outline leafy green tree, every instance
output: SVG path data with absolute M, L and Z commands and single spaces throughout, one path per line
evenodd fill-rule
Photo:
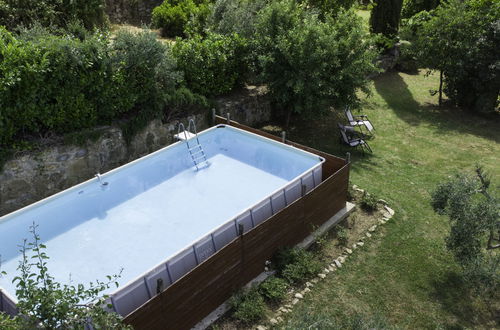
M 462 267 L 466 280 L 473 284 L 478 288 L 485 289 L 490 292 L 495 292 L 500 282 L 500 203 L 491 190 L 491 182 L 481 167 L 477 166 L 474 175 L 461 174 L 439 185 L 432 195 L 432 206 L 437 213 L 447 215 L 450 221 L 450 232 L 446 240 L 446 246 L 453 254 L 457 262 Z
M 49 273 L 47 262 L 49 258 L 45 252 L 46 246 L 40 242 L 40 238 L 36 231 L 37 226 L 33 224 L 29 229 L 33 236 L 33 242 L 24 241 L 21 249 L 22 257 L 18 270 L 20 274 L 13 279 L 17 287 L 16 294 L 18 301 L 17 306 L 20 316 L 12 318 L 0 313 L 0 329 L 88 329 L 90 325 L 95 329 L 129 329 L 130 327 L 123 324 L 120 316 L 115 313 L 105 311 L 106 303 L 107 296 L 100 293 L 114 285 L 118 286 L 117 280 L 121 275 L 107 276 L 107 280 L 92 282 L 87 287 L 81 284 L 75 285 L 64 285 L 56 281 Z
M 399 27 L 402 6 L 403 0 L 374 0 L 374 6 L 371 12 L 370 21 L 370 29 L 372 33 L 379 33 L 388 38 L 393 38 L 397 35 Z
M 443 90 L 454 104 L 475 112 L 493 112 L 498 106 L 500 87 L 500 29 L 500 2 L 495 0 L 453 0 L 439 6 L 433 13 L 432 18 L 423 24 L 417 33 L 418 37 L 414 44 L 419 62 L 421 66 L 440 71 L 442 77 L 439 90 Z
M 314 8 L 318 8 L 322 16 L 329 15 L 335 15 L 343 9 L 345 10 L 350 8 L 358 1 L 354 0 L 303 0 L 304 3 Z
M 434 9 L 440 4 L 441 0 L 404 0 L 403 5 L 402 12 L 401 14 L 402 18 L 409 18 L 422 11 L 429 11 Z
M 356 91 L 360 89 L 367 92 L 368 74 L 375 70 L 372 63 L 375 55 L 370 46 L 370 39 L 363 31 L 361 20 L 353 11 L 342 11 L 334 18 L 328 17 L 322 22 L 318 17 L 292 1 L 285 0 L 272 3 L 260 11 L 258 24 L 256 52 L 262 81 L 267 84 L 271 96 L 277 107 L 284 110 L 287 126 L 293 112 L 303 117 L 315 117 L 329 112 L 331 107 L 339 107 L 357 100 Z

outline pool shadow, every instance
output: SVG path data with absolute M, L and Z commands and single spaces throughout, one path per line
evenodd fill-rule
M 444 276 L 437 279 L 432 282 L 432 288 L 431 297 L 440 303 L 443 309 L 456 317 L 456 322 L 444 325 L 446 329 L 464 329 L 464 325 L 468 328 L 474 328 L 481 324 L 485 324 L 489 321 L 496 323 L 496 327 L 500 326 L 500 311 L 486 303 L 484 299 L 479 297 L 472 292 L 470 286 L 466 284 L 460 274 L 449 270 Z
M 489 139 L 498 143 L 500 142 L 500 118 L 499 114 L 484 115 L 472 113 L 446 104 L 439 108 L 437 104 L 426 103 L 422 104 L 416 101 L 409 88 L 399 72 L 392 71 L 381 75 L 374 79 L 374 85 L 377 93 L 384 99 L 388 106 L 397 116 L 410 125 L 417 126 L 423 123 L 430 124 L 437 130 L 447 133 L 451 131 L 457 131 L 474 135 Z

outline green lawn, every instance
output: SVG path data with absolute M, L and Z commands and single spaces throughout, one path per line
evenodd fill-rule
M 436 96 L 430 96 L 429 90 L 436 89 L 438 82 L 436 75 L 425 77 L 423 71 L 419 76 L 399 73 L 386 73 L 373 81 L 371 97 L 364 98 L 362 112 L 368 115 L 376 127 L 376 137 L 369 141 L 374 155 L 363 156 L 360 152 L 354 152 L 350 181 L 387 200 L 396 210 L 395 220 L 388 223 L 371 242 L 356 253 L 339 272 L 330 276 L 300 303 L 296 305 L 284 322 L 286 329 L 309 328 L 356 327 L 364 320 L 376 327 L 384 325 L 399 328 L 491 328 L 500 326 L 498 305 L 489 309 L 480 299 L 472 298 L 460 280 L 458 267 L 443 245 L 448 228 L 447 218 L 436 215 L 430 207 L 430 194 L 437 184 L 458 171 L 471 170 L 478 161 L 494 176 L 496 184 L 500 184 L 500 123 L 498 118 L 488 120 L 453 109 L 438 109 Z M 336 123 L 343 116 L 333 114 L 328 118 L 315 122 L 297 121 L 287 136 L 292 140 L 338 155 L 343 155 L 348 149 L 339 145 Z

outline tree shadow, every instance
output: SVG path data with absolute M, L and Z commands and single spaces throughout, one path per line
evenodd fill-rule
M 423 123 L 429 124 L 436 129 L 444 132 L 457 131 L 474 135 L 489 139 L 499 143 L 500 141 L 500 118 L 499 114 L 484 115 L 468 112 L 458 108 L 445 105 L 441 108 L 434 104 L 427 103 L 423 105 L 416 101 L 405 81 L 398 72 L 388 72 L 374 79 L 375 89 L 397 116 L 410 125 L 417 126 Z
M 455 316 L 457 321 L 446 325 L 446 329 L 463 329 L 464 325 L 468 328 L 473 328 L 481 324 L 486 324 L 490 322 L 496 323 L 496 327 L 500 325 L 498 315 L 495 317 L 495 311 L 488 308 L 488 305 L 485 300 L 473 294 L 469 285 L 465 283 L 460 274 L 456 272 L 449 271 L 443 277 L 433 280 L 432 285 L 433 290 L 431 293 L 431 297 L 440 303 L 444 310 Z

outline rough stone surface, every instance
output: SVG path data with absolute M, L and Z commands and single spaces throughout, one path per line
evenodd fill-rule
M 271 318 L 269 322 L 273 325 L 274 325 L 278 324 L 278 320 L 274 318 Z
M 384 207 L 391 216 L 393 216 L 395 213 L 395 211 L 391 208 L 386 205 Z
M 334 260 L 334 262 L 337 268 L 341 268 L 342 267 L 342 263 L 338 260 Z
M 297 293 L 293 296 L 298 299 L 303 299 L 304 298 L 302 294 L 301 293 Z
M 376 230 L 377 226 L 378 225 L 374 225 L 372 226 L 368 229 L 370 233 L 371 232 L 374 232 Z
M 361 247 L 364 246 L 364 242 L 361 241 L 356 244 Z
M 372 236 L 370 233 L 366 233 L 366 235 L 365 236 L 369 238 L 373 237 Z
M 299 299 L 298 298 L 294 298 L 292 301 L 292 305 L 294 305 L 298 303 L 299 301 Z
M 136 25 L 149 24 L 151 23 L 152 10 L 163 2 L 163 0 L 106 0 L 106 11 L 112 23 L 127 23 Z
M 311 291 L 311 289 L 307 287 L 303 289 L 301 293 L 303 295 Z
M 305 283 L 306 287 L 313 287 L 314 285 L 314 284 L 308 281 L 308 282 Z
M 348 248 L 346 248 L 345 251 L 347 254 L 352 254 L 353 252 L 353 250 Z
M 253 125 L 270 120 L 271 112 L 271 107 L 267 89 L 265 86 L 245 86 L 245 87 L 227 96 L 221 97 L 216 100 L 217 114 L 226 118 L 227 113 L 230 113 L 230 119 L 242 123 L 249 125 Z
M 322 280 L 323 279 L 327 276 L 323 273 L 318 274 L 318 278 L 319 276 Z
M 267 330 L 267 327 L 266 327 L 262 325 L 258 325 L 257 327 L 256 325 L 256 330 Z

